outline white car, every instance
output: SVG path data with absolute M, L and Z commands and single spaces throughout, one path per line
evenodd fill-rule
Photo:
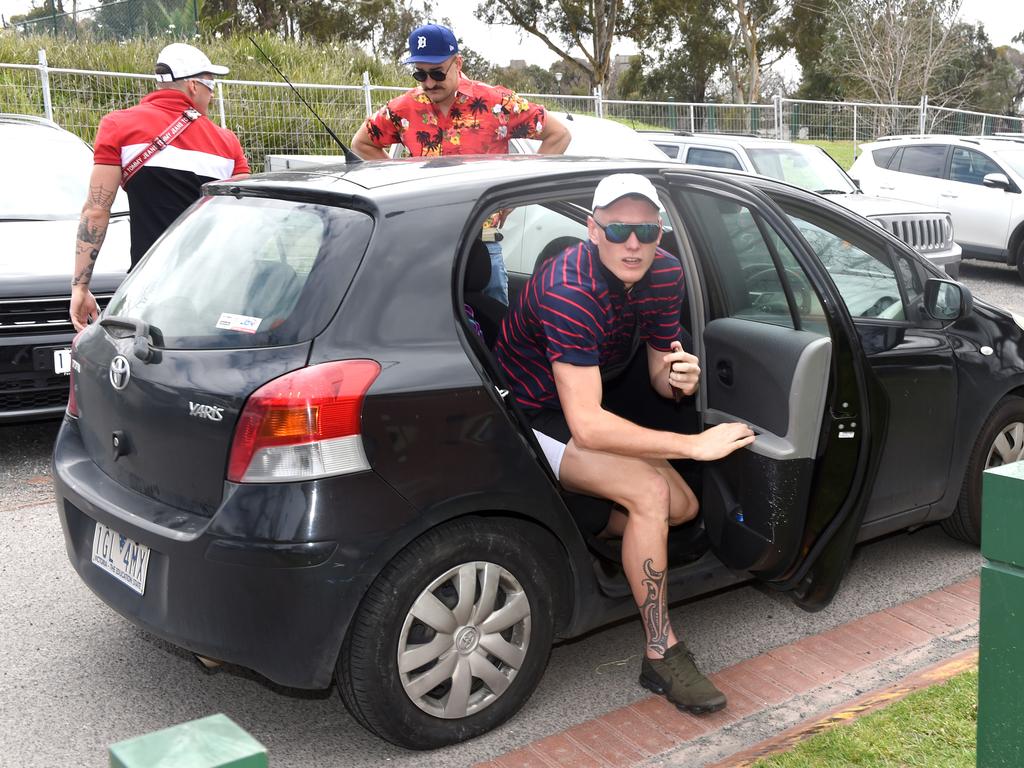
M 995 261 L 1016 267 L 1020 276 L 1024 278 L 1024 136 L 967 137 L 929 135 L 884 138 L 861 146 L 863 153 L 851 168 L 851 175 L 859 181 L 864 190 L 918 203 L 941 206 L 951 212 L 957 240 L 963 248 L 964 257 Z
M 0 150 L 3 156 L 4 178 L 0 188 L 0 423 L 61 417 L 68 401 L 71 344 L 75 334 L 70 319 L 70 284 L 74 266 L 75 240 L 88 190 L 93 161 L 92 151 L 81 139 L 48 120 L 27 115 L 0 114 Z M 90 285 L 100 307 L 104 307 L 130 267 L 130 228 L 127 196 L 119 189 L 114 202 L 104 244 Z
M 816 146 L 750 136 L 680 132 L 643 131 L 643 135 L 668 157 L 682 163 L 732 169 L 769 176 L 820 194 L 872 221 L 905 242 L 936 266 L 944 269 L 951 278 L 958 278 L 961 255 L 959 237 L 954 240 L 954 228 L 959 229 L 950 213 L 932 203 L 912 202 L 874 195 L 867 187 L 862 190 L 825 151 Z

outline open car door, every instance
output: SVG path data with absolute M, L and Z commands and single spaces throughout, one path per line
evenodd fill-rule
M 724 564 L 792 594 L 799 605 L 813 611 L 826 606 L 836 592 L 849 559 L 868 497 L 873 463 L 868 371 L 854 336 L 852 323 L 820 264 L 784 213 L 761 193 L 749 187 L 743 192 L 698 172 L 664 172 L 672 194 L 676 232 L 685 233 L 684 268 L 690 270 L 690 328 L 695 328 L 694 345 L 703 369 L 698 399 L 705 427 L 732 420 L 748 423 L 758 435 L 754 445 L 703 467 L 702 514 L 713 551 Z

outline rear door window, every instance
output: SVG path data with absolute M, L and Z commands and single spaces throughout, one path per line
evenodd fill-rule
M 899 171 L 912 174 L 940 178 L 944 176 L 944 172 L 947 149 L 946 145 L 920 145 L 905 147 L 899 165 Z
M 118 290 L 105 313 L 143 321 L 150 326 L 157 348 L 234 348 L 287 345 L 307 341 L 320 332 L 337 309 L 366 248 L 372 229 L 372 217 L 359 211 L 285 200 L 221 196 L 205 198 L 164 236 Z
M 700 147 L 691 147 L 688 151 L 686 159 L 687 163 L 738 170 L 744 170 L 736 155 L 731 152 Z
M 874 164 L 878 167 L 883 168 L 887 168 L 898 148 L 896 147 L 889 147 L 891 148 L 877 149 L 873 150 L 871 154 Z

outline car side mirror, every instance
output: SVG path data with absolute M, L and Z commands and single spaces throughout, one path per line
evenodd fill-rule
M 861 183 L 859 179 L 856 179 L 851 177 L 851 180 L 856 188 L 861 191 Z
M 999 188 L 1005 190 L 1009 190 L 1011 186 L 1009 178 L 1004 173 L 988 173 L 983 178 L 983 185 L 992 188 Z
M 926 281 L 924 295 L 924 308 L 928 315 L 934 319 L 944 322 L 954 322 L 969 316 L 973 309 L 973 298 L 969 289 L 965 286 L 954 281 L 935 278 L 930 278 Z

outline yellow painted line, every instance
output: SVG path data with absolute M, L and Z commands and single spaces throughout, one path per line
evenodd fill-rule
M 798 725 L 751 749 L 717 764 L 712 768 L 748 768 L 761 758 L 787 751 L 813 736 L 829 730 L 835 726 L 849 723 L 868 713 L 881 709 L 920 689 L 944 682 L 964 672 L 977 667 L 978 652 L 976 648 L 954 657 L 933 667 L 913 673 L 903 681 L 887 688 L 867 694 L 811 723 Z

